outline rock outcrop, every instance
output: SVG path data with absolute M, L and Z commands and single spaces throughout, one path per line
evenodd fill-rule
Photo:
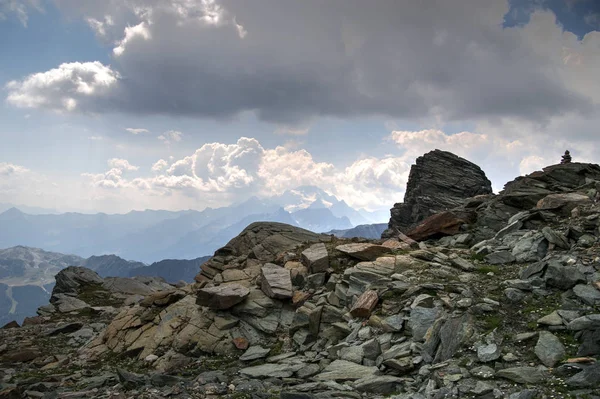
M 433 235 L 417 243 L 403 235 L 386 241 L 353 240 L 313 234 L 291 226 L 269 223 L 252 224 L 205 264 L 212 269 L 198 278 L 198 283 L 177 287 L 168 285 L 145 296 L 129 294 L 137 283 L 99 281 L 85 270 L 68 270 L 53 298 L 73 300 L 65 305 L 77 307 L 79 300 L 90 307 L 66 311 L 43 312 L 40 318 L 0 332 L 0 397 L 77 397 L 318 398 L 502 398 L 596 397 L 600 396 L 600 203 L 594 201 L 600 187 L 595 165 L 564 164 L 565 171 L 553 167 L 515 185 L 505 193 L 521 193 L 522 204 L 513 196 L 507 206 L 502 194 L 469 200 L 449 211 L 457 214 L 469 208 L 475 217 L 462 222 L 468 229 L 449 230 L 439 239 Z M 538 199 L 540 184 L 551 176 L 565 176 L 566 184 L 546 183 L 547 194 Z M 161 282 L 146 281 L 146 287 L 157 287 Z
M 383 239 L 396 236 L 398 231 L 405 233 L 427 218 L 439 212 L 449 210 L 461 206 L 467 198 L 488 194 L 492 194 L 491 183 L 486 177 L 485 173 L 475 164 L 446 151 L 434 150 L 418 158 L 411 169 L 403 203 L 394 204 L 387 230 L 382 235 Z

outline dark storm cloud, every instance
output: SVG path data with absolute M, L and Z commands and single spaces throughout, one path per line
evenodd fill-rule
M 103 5 L 98 2 L 62 0 L 57 3 L 84 17 L 104 22 L 109 14 L 113 25 L 106 24 L 102 41 L 124 40 L 124 27 L 146 22 L 145 26 L 120 45 L 123 51 L 116 53 L 110 67 L 120 75 L 118 82 L 97 96 L 87 96 L 84 101 L 73 94 L 79 105 L 74 110 L 94 112 L 119 111 L 141 114 L 162 114 L 217 118 L 227 118 L 244 111 L 255 111 L 261 119 L 277 122 L 295 122 L 321 115 L 341 117 L 380 115 L 406 119 L 437 117 L 448 121 L 495 116 L 520 117 L 537 120 L 575 110 L 590 110 L 590 100 L 571 90 L 552 72 L 556 65 L 536 52 L 535 46 L 523 40 L 518 28 L 502 28 L 508 5 L 507 1 L 447 0 L 402 1 L 392 0 L 365 1 L 361 0 L 264 0 L 250 2 L 246 0 L 224 0 L 220 2 L 180 0 L 170 4 L 154 0 L 110 1 Z M 219 14 L 218 22 L 211 24 L 204 17 L 212 12 Z

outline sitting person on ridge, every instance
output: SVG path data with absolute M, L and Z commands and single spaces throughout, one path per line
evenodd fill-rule
M 561 164 L 564 164 L 571 163 L 572 159 L 570 155 L 570 152 L 567 150 L 564 155 L 563 155 L 561 160 Z

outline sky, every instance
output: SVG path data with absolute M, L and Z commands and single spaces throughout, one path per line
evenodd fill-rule
M 574 161 L 598 163 L 600 124 L 600 3 L 596 0 L 371 0 L 170 0 L 0 0 L 0 202 L 66 211 L 122 213 L 137 209 L 200 209 L 238 203 L 253 195 L 268 197 L 302 185 L 316 185 L 358 209 L 383 210 L 402 200 L 410 168 L 417 157 L 436 148 L 451 151 L 481 166 L 497 191 L 515 177 L 559 162 L 561 154 L 569 148 Z

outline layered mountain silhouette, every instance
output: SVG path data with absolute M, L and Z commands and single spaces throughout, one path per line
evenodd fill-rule
M 0 325 L 11 320 L 21 322 L 24 317 L 35 315 L 36 309 L 48 302 L 53 287 L 55 283 L 54 277 L 63 269 L 69 266 L 81 266 L 93 270 L 102 277 L 125 277 L 144 276 L 161 277 L 168 282 L 175 283 L 180 281 L 191 282 L 198 271 L 201 264 L 208 260 L 208 256 L 187 260 L 171 259 L 159 261 L 149 265 L 139 262 L 126 260 L 116 255 L 110 255 L 92 256 L 87 259 L 79 256 L 46 251 L 36 248 L 20 246 L 0 250 Z
M 373 213 L 352 208 L 344 202 L 316 187 L 304 186 L 286 192 L 279 196 L 265 199 L 253 197 L 241 203 L 221 208 L 207 208 L 202 211 L 189 210 L 176 212 L 150 210 L 130 212 L 126 214 L 90 214 L 74 213 L 52 214 L 30 214 L 13 207 L 0 214 L 0 225 L 9 226 L 0 230 L 0 249 L 21 245 L 86 257 L 95 255 L 114 254 L 126 259 L 133 259 L 147 263 L 155 262 L 164 259 L 182 258 L 191 259 L 210 254 L 241 232 L 248 224 L 258 221 L 269 221 L 280 222 L 304 228 L 316 232 L 351 229 L 353 226 L 386 221 L 389 215 L 388 211 Z

